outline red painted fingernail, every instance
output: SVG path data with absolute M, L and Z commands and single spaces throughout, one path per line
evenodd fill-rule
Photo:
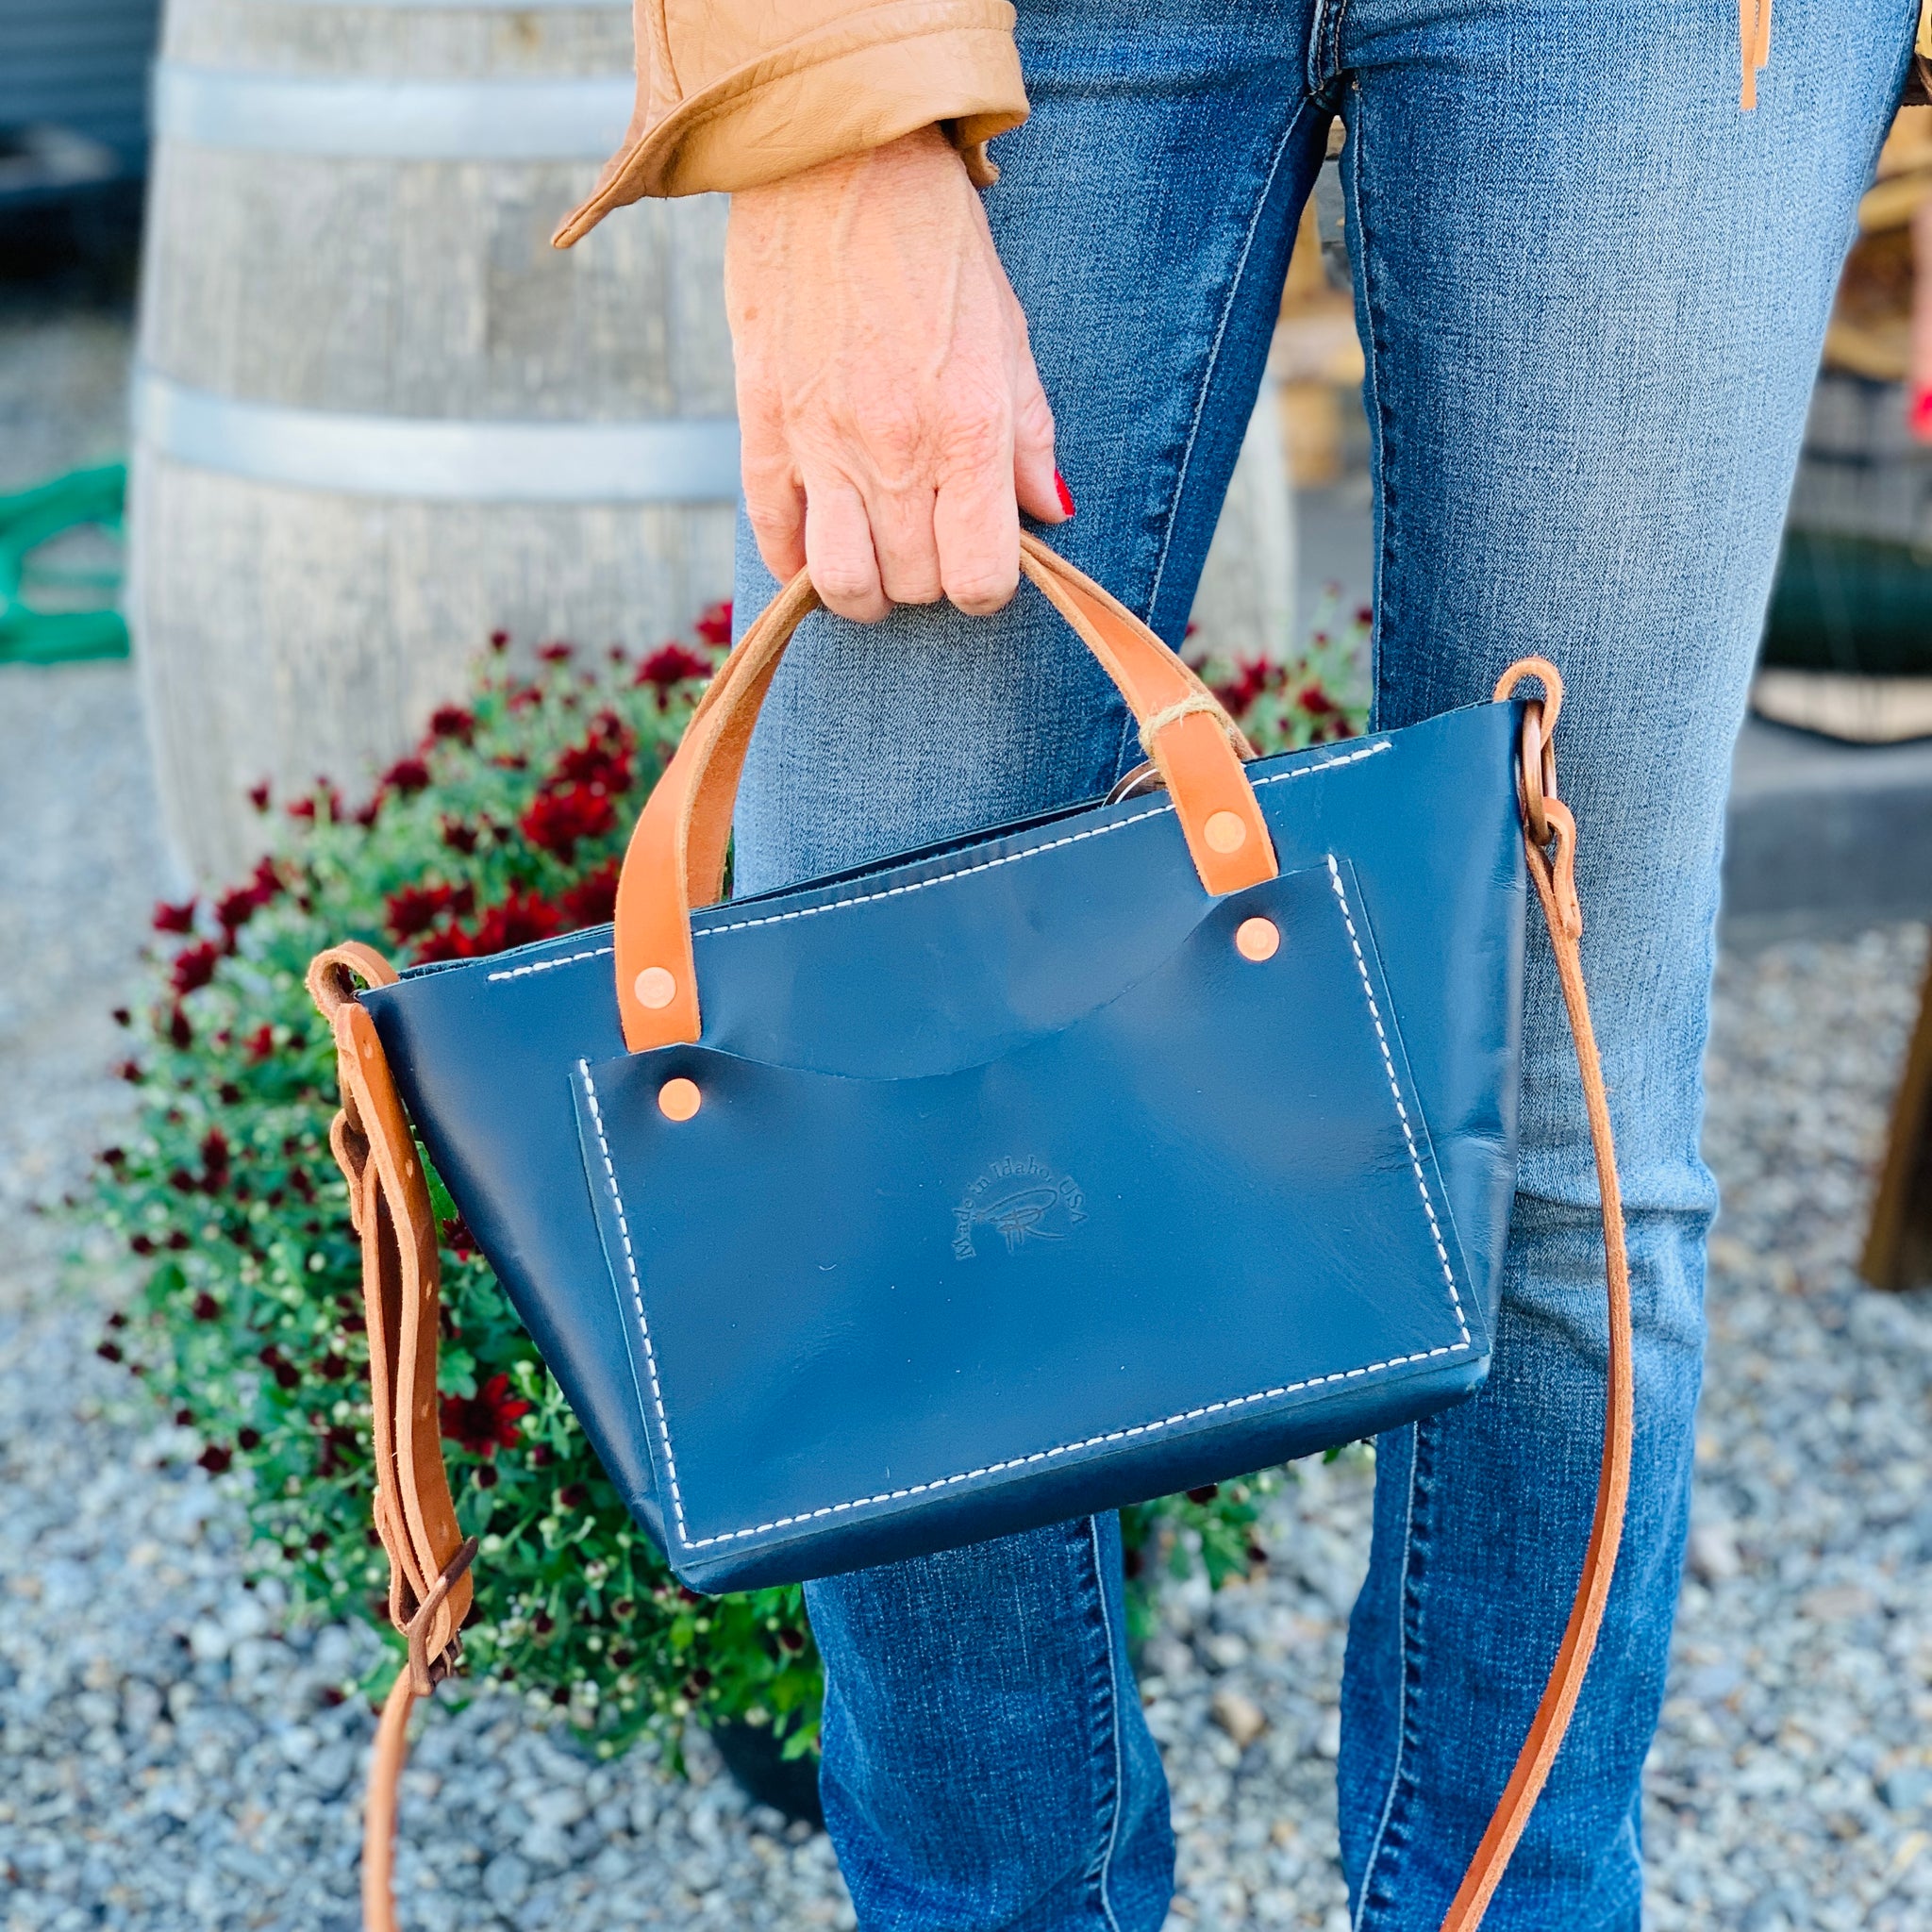
M 1909 411 L 1910 425 L 1915 436 L 1924 441 L 1932 441 L 1932 384 L 1919 389 L 1912 397 Z M 1065 500 L 1064 487 L 1061 499 Z
M 1071 520 L 1076 513 L 1074 499 L 1062 475 L 1056 469 L 1054 478 L 1060 506 L 1066 516 Z

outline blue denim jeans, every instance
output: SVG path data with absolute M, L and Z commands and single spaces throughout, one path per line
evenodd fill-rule
M 1640 1910 L 1639 1776 L 1660 1705 L 1686 1523 L 1712 1180 L 1699 1159 L 1700 1096 L 1726 778 L 1838 265 L 1906 66 L 1914 0 L 1782 0 L 1757 111 L 1740 114 L 1735 0 L 1020 0 L 1032 120 L 998 143 L 989 217 L 1029 323 L 1078 517 L 1050 541 L 1177 641 L 1260 376 L 1296 221 L 1338 112 L 1375 471 L 1374 722 L 1390 728 L 1484 697 L 1510 659 L 1545 654 L 1565 673 L 1561 784 L 1579 819 L 1585 953 L 1621 1151 L 1635 1284 L 1638 1429 L 1628 1524 L 1607 1624 L 1571 1733 L 1488 1921 L 1502 1928 L 1636 1928 Z M 1379 1442 L 1373 1556 L 1349 1634 L 1339 1775 L 1341 1845 L 1357 1926 L 1407 1932 L 1437 1926 L 1522 1741 L 1567 1612 L 1590 1524 L 1602 1430 L 1605 1341 L 1598 1214 L 1583 1107 L 1546 941 L 1530 933 L 1520 1176 L 1491 1378 L 1477 1398 Z M 1117 1528 L 1094 1520 L 814 1584 L 807 1596 L 826 1669 L 824 1803 L 862 1928 L 912 1932 L 1159 1926 L 1172 1890 L 1173 1845 L 1162 1774 L 1124 1657 Z M 1029 589 L 995 619 L 906 608 L 874 628 L 815 618 L 774 685 L 740 803 L 737 877 L 753 891 L 1101 792 L 1139 754 L 1112 689 Z M 755 612 L 774 586 L 741 541 L 738 610 Z

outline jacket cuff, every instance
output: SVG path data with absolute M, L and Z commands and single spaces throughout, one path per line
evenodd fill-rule
M 1024 121 L 1028 111 L 1008 0 L 901 0 L 867 10 L 722 76 L 646 123 L 607 166 L 591 196 L 560 223 L 552 244 L 567 248 L 616 208 L 638 199 L 741 190 L 780 179 L 839 156 L 878 147 L 926 125 L 941 125 L 977 179 L 991 178 L 983 143 Z

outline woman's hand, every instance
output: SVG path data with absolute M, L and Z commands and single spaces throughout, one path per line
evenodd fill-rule
M 996 253 L 978 196 L 958 153 L 932 128 L 732 197 L 725 258 L 725 290 L 734 341 L 746 509 L 765 564 L 782 581 L 805 565 L 826 606 L 862 623 L 880 620 L 895 603 L 930 604 L 943 595 L 967 613 L 1000 609 L 1018 586 L 1018 510 L 1057 525 L 1074 511 L 1054 466 L 1054 424 L 1030 355 L 1025 322 Z

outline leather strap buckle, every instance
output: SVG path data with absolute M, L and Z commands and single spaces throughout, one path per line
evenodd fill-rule
M 473 1564 L 479 1548 L 477 1537 L 466 1538 L 403 1629 L 408 1644 L 408 1667 L 412 1689 L 417 1695 L 429 1695 L 435 1684 L 453 1674 L 461 1661 L 460 1636 L 453 1634 L 446 1647 L 433 1659 L 426 1655 L 427 1629 L 455 1585 Z

